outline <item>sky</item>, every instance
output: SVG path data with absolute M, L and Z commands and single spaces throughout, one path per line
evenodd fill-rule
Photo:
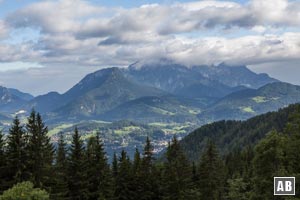
M 233 66 L 245 65 L 257 73 L 265 72 L 280 80 L 300 85 L 300 15 L 300 0 L 220 0 L 216 1 L 162 0 L 154 0 L 150 1 L 142 0 L 53 0 L 49 1 L 25 0 L 0 0 L 0 85 L 18 89 L 36 95 L 44 94 L 51 91 L 56 91 L 63 93 L 87 74 L 102 68 L 114 66 L 125 67 L 137 61 L 159 59 L 170 59 L 187 66 L 202 65 L 216 65 L 220 63 L 226 63 Z

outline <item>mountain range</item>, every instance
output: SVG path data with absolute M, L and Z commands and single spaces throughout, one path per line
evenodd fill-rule
M 290 84 L 281 82 L 264 74 L 257 74 L 251 71 L 245 66 L 229 66 L 222 64 L 215 66 L 186 66 L 165 60 L 158 62 L 137 62 L 126 68 L 106 68 L 87 75 L 78 83 L 65 93 L 61 94 L 53 92 L 35 97 L 14 89 L 0 88 L 0 113 L 6 116 L 12 116 L 12 114 L 28 112 L 33 108 L 42 113 L 46 120 L 50 123 L 66 121 L 77 122 L 83 120 L 95 120 L 116 121 L 124 119 L 146 123 L 155 122 L 193 122 L 199 124 L 207 123 L 222 119 L 246 119 L 262 113 L 275 110 L 300 101 L 300 87 Z

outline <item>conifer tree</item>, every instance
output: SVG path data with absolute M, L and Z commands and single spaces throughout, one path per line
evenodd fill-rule
M 225 178 L 224 167 L 221 159 L 219 156 L 218 152 L 214 143 L 210 141 L 207 146 L 202 156 L 199 167 L 199 190 L 203 199 L 207 199 L 214 200 L 222 199 L 221 197 L 225 195 L 223 194 L 224 190 Z
M 103 144 L 99 136 L 99 134 L 98 133 L 96 137 L 91 137 L 88 142 L 87 147 L 87 168 L 88 190 L 88 199 L 108 199 L 112 197 L 112 191 L 111 187 L 112 185 L 111 174 L 109 166 L 107 163 L 107 159 L 104 151 Z
M 4 141 L 4 137 L 1 131 L 0 134 L 0 194 L 5 190 L 7 189 L 7 176 L 6 172 L 7 168 L 7 158 L 6 153 L 4 147 L 5 143 Z
M 243 200 L 250 199 L 253 184 L 250 184 L 251 182 L 253 170 L 252 167 L 252 161 L 254 156 L 254 152 L 253 147 L 249 146 L 247 146 L 244 150 L 240 151 L 241 150 L 237 150 L 228 154 L 225 159 L 226 172 L 227 194 L 228 199 L 236 200 L 240 199 Z
M 47 137 L 48 129 L 42 120 L 41 115 L 33 110 L 29 116 L 28 121 L 26 125 L 26 129 L 28 136 L 28 149 L 27 147 L 28 155 L 28 166 L 29 172 L 31 176 L 32 181 L 36 187 L 49 189 L 47 188 L 51 183 L 53 175 L 53 171 L 52 167 L 54 152 L 54 147 L 50 141 L 50 137 Z
M 118 175 L 118 163 L 119 165 L 118 160 L 118 158 L 116 152 L 114 152 L 111 166 L 112 176 L 113 180 L 112 180 L 113 182 L 112 187 L 114 199 L 117 199 L 116 192 L 117 183 Z
M 275 131 L 272 131 L 263 139 L 255 146 L 255 156 L 253 160 L 253 168 L 254 176 L 253 174 L 254 189 L 252 199 L 273 199 L 273 192 L 273 179 L 269 177 L 284 176 L 290 175 L 287 173 L 286 162 L 287 164 L 286 155 L 286 144 L 288 144 L 287 137 Z
M 54 169 L 54 179 L 52 188 L 51 193 L 51 199 L 60 200 L 62 200 L 67 199 L 68 191 L 67 171 L 67 149 L 66 144 L 64 140 L 63 134 L 60 134 L 60 137 L 58 142 L 58 146 L 56 151 Z
M 112 169 L 112 174 L 115 180 L 117 178 L 118 172 L 118 161 L 117 154 L 115 153 L 113 154 Z
M 122 150 L 121 155 L 119 159 L 118 166 L 118 172 L 116 180 L 115 197 L 118 200 L 131 200 L 134 196 L 135 195 L 133 191 L 133 179 L 132 168 L 131 163 L 127 154 L 124 150 Z
M 28 168 L 28 164 L 27 160 L 28 156 L 27 149 L 27 143 L 25 133 L 23 128 L 21 125 L 20 121 L 17 116 L 14 120 L 9 132 L 7 140 L 7 170 L 8 178 L 7 182 L 10 187 L 14 184 L 18 182 L 21 182 L 29 179 Z
M 231 179 L 228 179 L 228 191 L 227 198 L 231 200 L 246 200 L 250 199 L 250 193 L 248 189 L 249 187 L 249 179 L 247 184 L 246 180 L 240 177 L 235 177 Z
M 300 147 L 299 149 L 300 143 L 300 105 L 297 105 L 294 112 L 289 117 L 289 121 L 284 131 L 285 134 L 290 136 L 287 147 L 287 156 L 288 166 L 289 176 L 293 176 L 297 179 L 296 180 L 300 180 Z M 300 195 L 300 182 L 296 181 L 296 196 Z
M 143 164 L 144 170 L 145 170 L 150 173 L 151 173 L 152 168 L 153 164 L 153 159 L 154 161 L 153 154 L 153 145 L 152 147 L 151 142 L 149 138 L 150 137 L 147 137 L 146 142 L 144 149 L 143 158 Z
M 157 199 L 159 195 L 159 191 L 158 182 L 159 181 L 156 176 L 156 172 L 154 164 L 154 160 L 153 151 L 154 149 L 149 138 L 150 137 L 147 137 L 146 142 L 144 149 L 142 162 L 141 171 L 141 180 L 143 180 L 143 184 L 141 188 L 141 199 L 144 200 Z
M 164 195 L 163 200 L 176 200 L 191 199 L 194 197 L 190 194 L 192 186 L 192 173 L 191 168 L 188 161 L 183 152 L 176 137 L 174 137 L 171 144 L 168 146 L 166 154 L 166 161 L 164 164 Z
M 75 200 L 83 200 L 88 198 L 87 195 L 87 182 L 86 178 L 85 150 L 83 142 L 80 137 L 77 127 L 76 126 L 72 140 L 71 146 L 69 151 L 68 168 L 68 175 L 69 195 L 70 199 Z
M 141 159 L 142 161 L 139 150 L 137 148 L 135 151 L 133 165 L 133 171 L 135 175 L 138 174 L 136 175 L 140 175 L 141 165 Z
M 192 177 L 193 185 L 197 185 L 198 181 L 199 181 L 199 177 L 196 164 L 195 163 L 194 161 L 192 164 Z
M 142 165 L 141 164 L 142 161 L 140 153 L 137 148 L 134 155 L 133 165 L 132 168 L 133 180 L 134 190 L 132 191 L 133 193 L 132 199 L 135 200 L 139 200 L 143 199 L 143 194 L 144 196 L 143 189 L 143 183 L 146 181 L 142 179 L 141 172 Z

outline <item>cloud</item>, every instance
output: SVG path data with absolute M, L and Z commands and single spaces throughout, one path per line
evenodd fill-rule
M 20 41 L 16 44 L 9 42 L 0 43 L 0 62 L 22 62 L 37 63 L 50 69 L 50 66 L 61 66 L 63 70 L 72 69 L 72 66 L 94 69 L 98 67 L 117 66 L 126 66 L 138 60 L 161 58 L 173 59 L 187 65 L 214 64 L 224 62 L 235 65 L 244 65 L 291 60 L 300 60 L 300 35 L 299 31 L 300 19 L 300 2 L 283 0 L 253 0 L 245 4 L 227 1 L 198 1 L 186 3 L 174 3 L 170 5 L 162 4 L 149 4 L 132 8 L 111 8 L 95 5 L 90 2 L 81 0 L 59 0 L 57 1 L 41 1 L 37 3 L 33 3 L 10 14 L 0 21 L 0 38 L 10 36 L 13 42 L 12 32 L 29 28 L 39 32 L 34 40 Z M 286 33 L 286 29 L 291 29 L 295 32 Z
M 31 45 L 27 43 L 25 43 L 23 44 L 14 45 L 8 44 L 0 44 L 0 62 L 5 62 L 24 61 L 31 61 L 40 58 L 41 55 L 33 49 Z
M 257 20 L 257 24 L 262 24 L 260 25 L 268 24 L 276 26 L 299 26 L 300 24 L 300 3 L 299 1 L 277 0 L 263 0 L 265 1 L 257 0 L 253 0 L 250 6 L 250 9 L 253 15 L 255 15 Z
M 80 28 L 78 23 L 82 18 L 86 17 L 90 17 L 96 15 L 100 12 L 100 13 L 104 10 L 100 7 L 93 6 L 85 1 L 77 0 L 60 0 L 58 1 L 45 1 L 32 4 L 13 13 L 8 16 L 7 20 L 10 25 L 16 28 L 31 27 L 40 29 L 43 33 L 59 33 L 72 32 L 75 30 Z
M 256 36 L 248 36 L 232 39 L 218 38 L 209 38 L 191 41 L 188 45 L 183 43 L 179 47 L 181 50 L 173 52 L 170 56 L 174 59 L 189 65 L 206 64 L 215 64 L 225 62 L 232 65 L 246 65 L 287 60 L 296 60 L 300 61 L 299 55 L 300 51 L 300 33 L 286 33 L 279 36 L 274 35 Z
M 9 28 L 5 22 L 6 21 L 0 20 L 0 40 L 6 38 L 8 36 L 9 32 Z
M 151 32 L 162 35 L 174 34 L 216 29 L 228 29 L 236 27 L 247 29 L 255 28 L 264 26 L 273 27 L 296 27 L 300 25 L 300 2 L 290 2 L 286 0 L 267 0 L 263 1 L 259 0 L 254 0 L 245 5 L 232 2 L 208 1 L 201 1 L 186 3 L 179 3 L 168 6 L 155 4 L 146 5 L 136 8 L 123 10 L 119 10 L 116 14 L 109 18 L 88 20 L 86 23 L 82 24 L 81 29 L 76 33 L 78 37 L 83 39 L 91 37 L 102 37 L 116 35 L 120 33 L 135 32 Z
M 150 4 L 139 7 L 127 9 L 123 8 L 107 8 L 93 5 L 87 1 L 75 0 L 75 2 L 70 0 L 60 0 L 58 1 L 47 1 L 36 3 L 15 12 L 7 17 L 7 21 L 16 28 L 25 27 L 32 27 L 40 29 L 43 33 L 69 33 L 73 35 L 78 39 L 99 38 L 112 36 L 116 38 L 122 33 L 131 33 L 136 32 L 143 33 L 150 32 L 161 35 L 183 33 L 213 29 L 228 29 L 233 27 L 237 27 L 249 29 L 260 26 L 300 26 L 300 2 L 295 1 L 291 2 L 287 0 L 254 0 L 245 5 L 232 2 L 210 1 L 201 1 L 185 3 L 177 3 L 169 5 Z

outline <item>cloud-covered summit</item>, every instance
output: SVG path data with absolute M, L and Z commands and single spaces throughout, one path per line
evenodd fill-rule
M 113 7 L 91 1 L 77 0 L 55 0 L 34 2 L 4 14 L 0 19 L 0 63 L 15 62 L 37 63 L 47 68 L 60 66 L 66 69 L 70 66 L 83 67 L 127 66 L 135 61 L 160 58 L 166 58 L 187 65 L 210 65 L 224 62 L 234 65 L 250 65 L 274 62 L 290 61 L 295 62 L 300 61 L 300 2 L 293 0 L 251 0 L 245 3 L 237 1 L 203 1 L 179 2 L 147 4 L 139 6 L 119 7 Z

